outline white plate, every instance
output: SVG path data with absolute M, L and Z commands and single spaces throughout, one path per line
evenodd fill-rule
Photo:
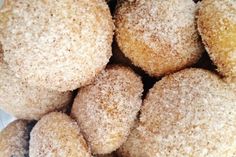
M 0 111 L 0 131 L 5 127 L 11 122 L 15 120 L 16 119 L 5 112 L 1 110 Z

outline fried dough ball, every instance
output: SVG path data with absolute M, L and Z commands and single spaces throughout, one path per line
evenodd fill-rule
M 86 139 L 91 147 L 93 154 L 107 154 L 112 152 L 118 148 L 124 143 L 128 136 L 133 125 L 142 102 L 141 98 L 143 90 L 143 86 L 140 78 L 134 72 L 129 69 L 125 67 L 119 66 L 112 66 L 103 71 L 96 79 L 94 83 L 90 85 L 79 90 L 79 92 L 74 102 L 72 109 L 72 116 L 76 118 L 79 125 L 81 129 L 84 134 Z
M 144 101 L 144 107 L 141 109 L 140 122 L 138 126 L 131 134 L 127 141 L 118 152 L 125 157 L 182 157 L 186 156 L 197 157 L 214 157 L 218 156 L 223 157 L 227 157 L 234 156 L 236 153 L 236 98 L 236 93 L 231 90 L 218 76 L 208 71 L 200 69 L 187 69 L 164 78 L 155 84 Z
M 111 47 L 113 32 L 113 23 L 108 6 L 104 0 L 67 0 L 63 1 L 51 0 L 39 0 L 35 1 L 29 0 L 19 0 L 15 1 L 9 0 L 5 0 L 3 7 L 0 11 L 0 41 L 2 42 L 4 53 L 4 60 L 8 63 L 10 68 L 15 72 L 17 76 L 32 86 L 38 86 L 47 88 L 53 90 L 63 91 L 72 90 L 91 82 L 94 78 L 105 66 L 108 62 L 111 55 Z
M 87 146 L 86 142 L 83 137 L 80 133 L 80 130 L 76 122 L 70 118 L 70 117 L 65 114 L 56 112 L 53 112 L 43 117 L 35 126 L 32 131 L 30 135 L 30 149 L 29 151 L 30 157 L 43 157 L 47 156 L 54 157 L 91 157 L 88 146 Z
M 14 74 L 5 63 L 0 63 L 0 108 L 5 111 L 14 116 L 21 119 L 36 120 L 40 118 L 45 114 L 52 111 L 61 109 L 67 106 L 71 102 L 72 96 L 72 92 L 63 92 L 51 91 L 43 88 L 37 87 L 32 87 L 23 82 L 16 78 Z
M 205 0 L 201 2 L 198 17 L 198 28 L 201 35 L 206 48 L 211 58 L 218 68 L 218 71 L 223 75 L 229 77 L 236 77 L 236 1 L 228 0 Z
M 32 124 L 28 121 L 22 120 L 17 120 L 11 123 L 5 128 L 0 132 L 0 157 L 24 157 L 28 156 L 29 152 L 29 140 L 30 132 L 32 128 Z
M 125 1 L 121 3 L 116 12 L 115 18 L 116 30 L 116 39 L 120 48 L 123 52 L 133 63 L 135 65 L 140 67 L 149 74 L 153 76 L 159 76 L 174 72 L 189 66 L 197 62 L 203 51 L 203 47 L 200 41 L 200 38 L 198 34 L 195 20 L 196 4 L 191 0 L 138 0 L 134 1 Z

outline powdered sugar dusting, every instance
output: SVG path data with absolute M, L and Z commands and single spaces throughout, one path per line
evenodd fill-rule
M 0 90 L 0 108 L 12 115 L 18 118 L 32 120 L 32 119 L 36 120 L 40 118 L 45 114 L 54 110 L 58 110 L 68 105 L 72 98 L 72 92 L 60 92 L 48 90 L 44 88 L 40 87 L 32 87 L 15 77 L 14 73 L 9 69 L 8 65 L 4 63 L 0 63 L 0 85 L 1 83 Z
M 151 75 L 158 76 L 163 75 L 167 73 L 174 72 L 195 63 L 199 58 L 203 52 L 203 48 L 197 31 L 195 16 L 197 8 L 196 4 L 191 0 L 167 0 L 163 1 L 151 0 L 138 0 L 133 2 L 125 1 L 121 3 L 116 12 L 116 36 L 119 46 L 126 56 L 129 57 L 134 64 L 141 67 Z M 147 53 L 143 56 L 141 55 Z M 144 57 L 149 56 L 151 57 Z
M 111 16 L 107 5 L 104 0 L 93 0 L 89 1 L 85 0 L 70 0 L 62 1 L 52 0 L 50 1 L 40 0 L 32 2 L 31 0 L 18 0 L 20 1 L 7 2 L 0 12 L 0 27 L 2 30 L 0 40 L 2 42 L 4 53 L 4 59 L 9 65 L 12 70 L 20 77 L 31 85 L 36 86 L 40 86 L 51 89 L 61 91 L 72 90 L 89 83 L 94 78 L 97 73 L 101 71 L 108 62 L 111 55 L 111 47 L 113 32 L 113 25 Z
M 93 84 L 83 88 L 79 90 L 78 94 L 73 105 L 72 111 L 72 115 L 76 118 L 79 125 L 81 129 L 89 143 L 94 154 L 103 154 L 110 153 L 120 147 L 120 146 L 126 139 L 133 125 L 142 102 L 141 97 L 143 89 L 141 80 L 131 70 L 124 67 L 115 66 L 107 69 L 98 76 Z
M 215 6 L 217 11 L 220 12 L 221 12 L 221 13 L 223 17 L 221 18 L 225 19 L 229 19 L 232 23 L 233 21 L 235 25 L 236 23 L 236 2 L 234 1 L 229 0 L 225 1 L 226 0 L 218 1 L 214 0 L 211 4 L 213 6 Z
M 144 105 L 141 111 L 140 122 L 138 126 L 131 134 L 128 140 L 120 150 L 121 153 L 126 157 L 144 157 L 159 157 L 182 156 L 200 157 L 213 156 L 227 157 L 235 155 L 236 151 L 236 137 L 235 133 L 236 129 L 236 93 L 229 88 L 218 76 L 207 71 L 199 69 L 187 69 L 166 77 L 165 77 L 153 86 L 144 102 Z
M 182 41 L 190 32 L 185 32 L 185 34 L 181 34 L 180 30 L 188 27 L 192 27 L 195 20 L 195 16 L 196 8 L 194 3 L 190 0 L 169 0 L 165 1 L 149 0 L 148 1 L 144 0 L 139 0 L 134 3 L 134 5 L 130 4 L 131 10 L 127 11 L 125 15 L 127 20 L 127 25 L 124 27 L 131 27 L 130 31 L 133 31 L 136 35 L 135 37 L 140 40 L 143 41 L 152 48 L 155 49 L 157 45 L 153 41 L 154 38 L 161 40 L 160 42 L 169 42 L 171 47 L 175 48 L 175 45 Z
M 228 77 L 236 77 L 236 58 L 235 60 L 236 52 L 236 1 L 224 0 L 219 1 L 215 0 L 206 0 L 201 3 L 198 18 L 198 28 L 201 35 L 206 48 L 211 58 L 214 62 L 218 69 L 221 74 Z
M 35 126 L 32 131 L 30 135 L 30 157 L 91 157 L 88 146 L 80 133 L 80 130 L 76 122 L 74 121 L 68 116 L 62 113 L 53 112 L 43 117 Z

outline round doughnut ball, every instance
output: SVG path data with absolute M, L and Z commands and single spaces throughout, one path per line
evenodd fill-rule
M 72 92 L 63 92 L 51 91 L 43 88 L 37 87 L 32 87 L 23 82 L 17 78 L 16 78 L 14 74 L 5 63 L 0 63 L 0 108 L 5 111 L 14 116 L 21 119 L 36 120 L 40 118 L 45 114 L 52 111 L 61 109 L 67 106 L 71 102 L 72 96 Z
M 108 62 L 111 55 L 111 47 L 113 32 L 113 23 L 108 6 L 104 0 L 67 0 L 63 1 L 53 0 L 39 0 L 35 1 L 29 0 L 20 0 L 16 1 L 6 0 L 0 12 L 0 41 L 2 42 L 4 53 L 4 59 L 17 76 L 32 86 L 39 86 L 54 90 L 62 91 L 73 90 L 79 87 L 90 83 L 94 78 L 105 66 Z
M 126 140 L 128 136 L 133 125 L 142 102 L 141 98 L 143 90 L 143 87 L 141 79 L 134 72 L 127 68 L 120 66 L 112 66 L 114 67 L 109 67 L 100 74 L 96 79 L 94 83 L 86 87 L 81 88 L 74 102 L 72 109 L 72 115 L 76 118 L 79 125 L 88 143 L 91 147 L 93 154 L 105 154 L 110 153 L 114 151 L 120 147 Z
M 29 147 L 29 139 L 30 133 L 32 126 L 30 122 L 23 120 L 17 120 L 11 123 L 5 128 L 0 132 L 0 157 L 21 157 L 28 156 L 29 152 L 28 153 Z
M 236 77 L 236 1 L 228 0 L 205 0 L 201 2 L 198 17 L 198 28 L 200 33 L 202 37 L 203 42 L 211 58 L 218 68 L 219 72 L 223 75 L 229 77 Z
M 115 21 L 116 27 L 116 39 L 120 48 L 123 52 L 136 66 L 140 67 L 150 75 L 155 76 L 161 76 L 187 67 L 197 62 L 203 51 L 203 49 L 197 30 L 195 18 L 195 13 L 197 8 L 195 3 L 191 0 L 139 0 L 135 1 L 126 1 L 122 2 L 116 11 Z
M 131 134 L 129 138 L 119 151 L 124 157 L 181 157 L 185 156 L 198 157 L 228 157 L 236 155 L 236 133 L 236 93 L 229 89 L 228 87 L 219 77 L 212 73 L 201 69 L 187 69 L 169 76 L 156 83 L 154 87 L 152 88 L 144 101 L 144 105 L 141 111 L 140 122 L 138 126 Z
M 47 156 L 54 157 L 91 157 L 88 146 L 87 145 L 83 137 L 80 133 L 80 130 L 76 122 L 71 119 L 70 117 L 65 114 L 61 113 L 53 112 L 43 117 L 35 126 L 32 131 L 30 135 L 30 145 L 29 156 L 32 157 L 43 157 Z

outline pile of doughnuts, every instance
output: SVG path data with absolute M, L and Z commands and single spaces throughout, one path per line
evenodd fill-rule
M 39 0 L 5 0 L 0 7 L 0 108 L 17 119 L 0 132 L 0 157 L 151 157 L 232 157 L 236 155 L 236 0 L 204 0 L 200 1 L 186 0 Z

